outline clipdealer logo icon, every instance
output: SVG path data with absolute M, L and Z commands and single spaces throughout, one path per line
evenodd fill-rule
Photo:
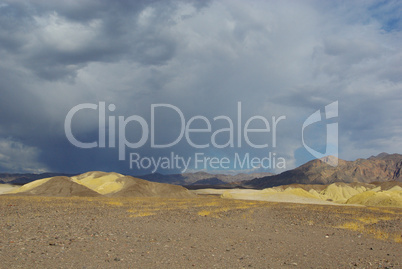
M 325 119 L 322 118 L 320 110 L 316 111 L 307 118 L 303 124 L 302 131 L 302 142 L 307 151 L 317 158 L 321 160 L 334 167 L 338 165 L 338 123 L 330 123 L 326 124 L 326 149 L 324 153 L 322 153 L 308 146 L 305 142 L 304 136 L 304 132 L 305 128 L 320 121 L 327 120 L 338 117 L 338 101 L 328 104 L 325 108 L 324 115 L 325 113 Z M 337 158 L 323 158 L 330 155 Z

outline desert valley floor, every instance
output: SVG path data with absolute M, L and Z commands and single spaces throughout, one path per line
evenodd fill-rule
M 148 197 L 144 198 L 116 197 L 45 197 L 23 196 L 0 196 L 0 268 L 186 268 L 398 268 L 402 267 L 401 208 L 391 208 L 281 203 L 224 199 L 215 196 L 199 195 L 198 197 L 177 199 Z

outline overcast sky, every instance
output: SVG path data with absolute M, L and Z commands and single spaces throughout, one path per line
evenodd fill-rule
M 84 0 L 76 1 L 17 1 L 0 1 L 0 172 L 40 172 L 47 171 L 76 173 L 94 170 L 113 171 L 129 174 L 146 174 L 156 169 L 130 168 L 130 154 L 140 157 L 168 157 L 172 154 L 189 159 L 199 153 L 206 157 L 228 158 L 231 163 L 225 170 L 240 170 L 232 164 L 236 155 L 263 158 L 273 154 L 284 159 L 287 166 L 265 170 L 277 172 L 298 166 L 314 158 L 302 144 L 302 125 L 310 115 L 338 100 L 338 118 L 328 120 L 339 125 L 339 157 L 348 160 L 368 157 L 382 152 L 402 153 L 402 1 L 165 1 L 106 1 Z M 200 150 L 192 146 L 184 135 L 175 146 L 164 148 L 152 148 L 149 133 L 145 144 L 137 148 L 125 147 L 124 160 L 119 160 L 119 117 L 135 119 L 143 118 L 150 128 L 151 104 L 169 104 L 181 111 L 186 124 L 193 116 L 200 116 L 190 126 L 194 128 L 207 128 L 206 119 L 211 123 L 211 132 L 189 134 L 192 143 L 209 146 Z M 159 107 L 155 112 L 155 138 L 157 143 L 167 144 L 179 137 L 182 126 L 178 112 L 169 107 Z M 70 110 L 81 103 L 97 105 L 98 109 L 82 109 L 72 116 L 72 133 L 77 140 L 84 143 L 99 142 L 99 108 L 103 101 L 106 107 L 106 148 L 79 149 L 68 140 L 65 131 L 65 119 Z M 251 146 L 241 137 L 242 146 L 238 145 L 238 108 L 241 104 L 242 128 L 249 117 L 259 116 L 248 128 L 261 129 L 265 127 L 264 118 L 269 122 L 270 132 L 250 134 L 249 140 L 255 144 L 269 146 L 259 149 Z M 311 148 L 324 153 L 326 140 L 326 121 L 305 128 L 305 142 Z M 134 120 L 126 124 L 125 138 L 132 143 L 139 141 L 144 132 L 139 122 Z M 211 145 L 212 136 L 221 146 L 231 141 L 228 131 L 213 135 L 215 131 L 230 127 L 229 119 L 233 121 L 234 143 L 221 148 Z M 285 116 L 276 126 L 276 147 L 273 142 L 272 117 L 277 118 Z M 164 173 L 181 172 L 178 167 L 155 170 Z M 116 133 L 114 149 L 109 143 L 109 130 Z M 116 129 L 108 124 L 109 117 L 116 119 Z M 188 171 L 203 169 L 190 163 Z M 226 115 L 226 120 L 213 118 Z M 114 111 L 108 109 L 113 103 Z

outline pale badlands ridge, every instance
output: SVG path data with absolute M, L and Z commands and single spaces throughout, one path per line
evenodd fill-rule
M 299 184 L 275 187 L 261 190 L 237 189 L 206 189 L 194 191 L 195 193 L 202 194 L 220 195 L 223 198 L 230 199 L 253 200 L 276 202 L 303 203 L 308 204 L 321 204 L 344 205 L 388 206 L 391 207 L 402 207 L 402 190 L 401 183 L 395 183 L 390 186 L 369 184 L 364 184 L 355 183 L 351 184 L 341 183 L 335 183 L 328 185 L 307 185 L 303 186 Z
M 6 193 L 10 192 L 19 188 L 19 186 L 8 184 L 0 184 L 0 195 L 4 193 Z
M 230 199 L 253 200 L 276 202 L 284 202 L 314 204 L 343 205 L 353 205 L 402 207 L 402 183 L 395 182 L 391 182 L 379 184 L 355 183 L 350 184 L 342 183 L 335 183 L 328 185 L 303 185 L 299 184 L 269 188 L 261 190 L 241 189 L 205 189 L 193 191 L 189 191 L 181 186 L 152 182 L 112 172 L 111 173 L 94 171 L 71 177 L 56 177 L 40 179 L 19 187 L 7 184 L 0 185 L 0 194 L 42 196 L 113 196 L 136 197 L 157 197 L 188 198 L 195 197 L 194 193 L 197 194 L 207 194 L 220 195 L 221 198 Z

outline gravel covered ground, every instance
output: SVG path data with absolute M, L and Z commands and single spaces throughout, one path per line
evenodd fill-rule
M 220 199 L 216 197 L 203 197 L 190 199 L 134 198 L 63 198 L 0 196 L 0 268 L 209 268 L 402 268 L 401 209 L 393 208 L 375 208 L 277 203 Z

